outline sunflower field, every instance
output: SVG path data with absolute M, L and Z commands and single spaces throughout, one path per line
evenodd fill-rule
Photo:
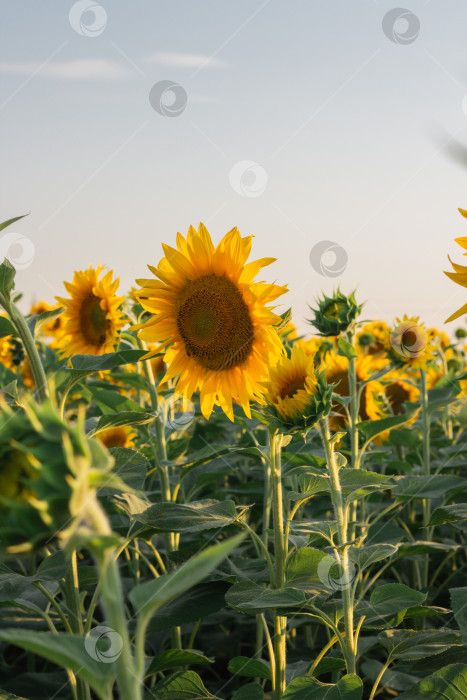
M 233 228 L 216 245 L 203 224 L 163 246 L 163 257 L 127 295 L 119 296 L 119 279 L 99 265 L 75 272 L 53 303 L 39 302 L 25 315 L 12 264 L 6 258 L 0 266 L 0 698 L 4 700 L 147 700 L 258 700 L 467 699 L 467 414 L 466 331 L 460 327 L 452 336 L 403 314 L 392 323 L 367 318 L 357 292 L 336 291 L 310 302 L 309 333 L 301 336 L 280 301 L 288 286 L 261 281 L 273 258 L 250 259 L 252 240 Z M 467 267 L 453 263 L 450 279 L 467 288 Z M 451 316 L 449 322 L 467 313 L 467 304 Z M 1 230 L 23 217 L 1 223 Z M 467 237 L 456 240 L 467 251 Z

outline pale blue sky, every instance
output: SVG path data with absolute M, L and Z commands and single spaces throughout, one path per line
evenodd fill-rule
M 417 37 L 405 45 L 388 40 L 381 21 L 394 4 L 385 0 L 237 0 L 233 3 L 220 0 L 104 0 L 72 27 L 68 15 L 75 3 L 64 0 L 3 0 L 0 42 L 1 220 L 29 211 L 31 215 L 13 229 L 32 241 L 17 283 L 29 300 L 63 294 L 62 280 L 72 278 L 73 271 L 101 261 L 119 273 L 122 292 L 161 258 L 161 242 L 174 243 L 176 233 L 204 221 L 215 241 L 236 224 L 243 234 L 254 234 L 253 257 L 274 256 L 279 259 L 261 278 L 289 284 L 290 293 L 283 303 L 293 306 L 295 320 L 303 329 L 308 305 L 322 289 L 329 293 L 338 282 L 344 291 L 356 287 L 359 300 L 368 300 L 365 316 L 390 319 L 404 313 L 419 315 L 429 324 L 439 324 L 465 300 L 465 291 L 443 276 L 448 253 L 461 263 L 461 250 L 452 239 L 467 234 L 467 223 L 456 210 L 467 205 L 467 169 L 447 156 L 449 138 L 467 143 L 467 3 L 463 0 L 404 1 L 403 7 L 417 16 L 421 28 Z M 343 275 L 330 279 L 318 274 L 309 263 L 310 249 L 322 239 L 334 241 L 346 249 L 349 261 Z M 180 84 L 187 94 L 186 108 L 175 118 L 156 113 L 148 99 L 152 86 L 163 79 Z M 240 181 L 230 170 L 241 160 L 260 164 Z M 401 18 L 394 31 L 404 33 L 407 26 Z M 95 36 L 85 35 L 95 18 Z M 9 251 L 12 258 L 19 253 L 19 243 Z M 256 196 L 241 196 L 248 186 Z

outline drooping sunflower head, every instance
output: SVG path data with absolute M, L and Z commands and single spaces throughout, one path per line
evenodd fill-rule
M 310 309 L 315 313 L 315 318 L 308 320 L 317 330 L 320 335 L 325 336 L 338 336 L 342 333 L 346 332 L 356 320 L 360 314 L 363 305 L 358 305 L 353 292 L 347 296 L 338 289 L 330 298 L 323 294 L 323 299 L 317 299 L 318 309 Z
M 119 332 L 126 322 L 119 308 L 125 298 L 116 296 L 119 280 L 112 280 L 113 272 L 109 271 L 99 280 L 104 267 L 100 266 L 94 269 L 91 265 L 88 270 L 75 272 L 72 284 L 64 282 L 65 287 L 70 295 L 70 299 L 55 297 L 66 309 L 63 315 L 63 334 L 59 342 L 59 348 L 64 356 L 71 356 L 75 354 L 84 354 L 99 355 L 113 351 L 117 345 Z
M 220 405 L 228 417 L 233 420 L 232 402 L 239 403 L 250 416 L 249 401 L 260 401 L 264 390 L 262 384 L 267 378 L 268 368 L 276 364 L 284 349 L 274 326 L 282 321 L 267 304 L 287 291 L 287 287 L 253 281 L 260 269 L 275 260 L 270 257 L 246 264 L 251 248 L 252 236 L 242 238 L 235 227 L 215 247 L 205 226 L 200 224 L 198 231 L 191 226 L 186 239 L 179 233 L 177 237 L 177 249 L 163 244 L 165 255 L 157 267 L 148 267 L 158 279 L 136 280 L 143 287 L 137 296 L 143 308 L 152 314 L 149 320 L 136 327 L 142 339 L 151 343 L 162 343 L 167 349 L 164 360 L 168 367 L 164 380 L 177 378 L 176 392 L 188 398 L 200 387 L 201 409 L 205 417 L 209 418 L 215 404 Z
M 403 319 L 396 319 L 397 324 L 390 332 L 388 338 L 388 354 L 396 367 L 411 367 L 415 369 L 424 369 L 433 358 L 434 346 L 430 344 L 427 331 L 423 323 L 419 323 L 419 317 L 409 317 L 405 314 Z
M 316 370 L 314 355 L 309 355 L 302 346 L 295 343 L 290 357 L 284 356 L 269 373 L 269 380 L 266 385 L 266 398 L 267 405 L 264 411 L 270 418 L 271 425 L 285 431 L 292 431 L 296 430 L 305 431 L 309 429 L 320 419 L 327 415 L 331 407 L 330 398 L 332 390 L 326 383 L 323 375 Z

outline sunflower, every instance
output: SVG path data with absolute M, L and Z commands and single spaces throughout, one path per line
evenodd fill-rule
M 117 427 L 112 427 L 101 431 L 95 436 L 109 449 L 115 447 L 121 447 L 130 448 L 134 446 L 134 442 L 137 436 L 136 431 L 130 426 L 119 426 Z
M 366 355 L 379 355 L 385 353 L 387 338 L 389 333 L 389 329 L 387 325 L 384 321 L 373 321 L 363 325 L 357 334 L 356 337 L 357 350 Z
M 417 369 L 425 369 L 427 365 L 433 358 L 433 353 L 436 348 L 430 343 L 430 339 L 427 331 L 423 323 L 419 323 L 419 317 L 409 317 L 405 314 L 403 319 L 396 319 L 398 325 L 390 332 L 388 342 L 388 354 L 397 367 L 401 367 Z
M 315 393 L 317 386 L 317 380 L 313 355 L 307 355 L 304 348 L 295 343 L 290 358 L 282 357 L 276 367 L 270 370 L 266 396 L 267 402 L 275 407 L 281 416 L 286 419 L 293 419 L 296 415 L 303 414 L 310 397 Z
M 260 384 L 267 379 L 269 367 L 274 366 L 283 352 L 283 347 L 275 328 L 282 320 L 266 305 L 287 291 L 287 287 L 253 281 L 260 269 L 273 262 L 274 258 L 265 258 L 246 264 L 251 248 L 252 236 L 242 238 L 236 227 L 227 233 L 215 248 L 205 225 L 200 224 L 198 231 L 190 227 L 186 239 L 179 233 L 177 237 L 177 249 L 163 244 L 165 254 L 157 268 L 149 266 L 150 271 L 158 278 L 137 280 L 142 288 L 138 295 L 141 306 L 153 315 L 146 323 L 135 326 L 141 339 L 153 343 L 162 343 L 165 350 L 164 361 L 169 366 L 162 381 L 177 377 L 175 392 L 189 399 L 199 386 L 202 414 L 208 419 L 215 404 L 221 406 L 228 417 L 233 420 L 232 400 L 240 405 L 250 417 L 249 401 L 260 401 L 265 388 Z
M 450 258 L 449 259 L 454 270 L 454 272 L 444 272 L 448 277 L 461 286 L 467 287 L 467 267 L 452 262 Z M 449 317 L 445 322 L 446 323 L 456 319 L 467 312 L 467 304 L 464 304 L 461 308 Z M 467 249 L 467 237 L 460 237 L 454 240 L 464 249 Z M 459 208 L 461 215 L 467 218 L 467 211 L 463 209 Z M 467 256 L 467 253 L 463 254 Z
M 64 356 L 71 356 L 75 354 L 83 354 L 100 355 L 114 350 L 118 340 L 118 333 L 126 322 L 119 308 L 125 298 L 114 296 L 119 284 L 119 279 L 112 281 L 113 272 L 109 271 L 99 280 L 103 267 L 99 265 L 95 270 L 91 265 L 88 270 L 75 272 L 72 284 L 64 282 L 65 287 L 72 298 L 68 299 L 55 297 L 66 309 L 63 315 L 63 334 L 59 342 L 59 348 Z

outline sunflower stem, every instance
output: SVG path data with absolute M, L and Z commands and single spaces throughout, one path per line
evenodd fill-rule
M 157 467 L 161 484 L 161 497 L 163 502 L 172 502 L 172 497 L 167 460 L 167 449 L 165 433 L 165 425 L 162 418 L 154 375 L 151 364 L 149 360 L 143 360 L 143 370 L 148 387 L 152 407 L 156 415 L 155 420 L 156 437 Z M 173 648 L 182 648 L 181 635 L 181 628 L 179 626 L 172 628 L 172 644 Z M 167 535 L 167 550 L 169 554 L 177 550 L 177 542 L 175 533 L 169 532 Z M 144 342 L 137 336 L 138 347 L 143 350 L 147 349 Z
M 428 392 L 425 369 L 420 369 L 420 381 L 422 413 L 423 449 L 422 469 L 425 476 L 430 476 L 431 469 L 430 460 L 430 418 L 428 408 Z M 430 519 L 431 511 L 430 499 L 426 498 L 423 501 L 423 525 L 426 527 Z M 428 585 L 429 569 L 429 555 L 426 555 L 423 564 L 422 585 L 425 589 Z M 431 528 L 428 528 L 427 540 L 431 540 Z
M 349 382 L 350 404 L 350 430 L 351 452 L 351 466 L 356 469 L 359 468 L 359 439 L 357 426 L 359 414 L 358 389 L 357 385 L 356 362 L 356 356 L 349 358 L 349 366 L 348 370 Z M 351 528 L 351 539 L 355 539 L 355 523 L 357 519 L 358 505 L 358 500 L 353 500 L 351 506 L 350 516 Z M 354 348 L 355 342 L 355 330 L 353 329 L 348 332 L 348 341 Z
M 45 372 L 32 334 L 24 317 L 16 306 L 13 301 L 7 300 L 2 297 L 1 302 L 8 314 L 20 337 L 29 361 L 34 380 L 37 393 L 40 402 L 45 401 L 48 397 L 48 387 Z
M 131 700 L 142 700 L 142 687 L 136 672 L 136 664 L 132 654 L 125 613 L 125 607 L 121 581 L 118 564 L 116 560 L 116 547 L 108 547 L 95 557 L 100 571 L 101 595 L 108 624 L 119 637 L 122 646 L 120 653 L 115 660 L 118 684 L 121 698 L 131 698 Z M 112 531 L 107 517 L 96 498 L 90 498 L 86 504 L 86 515 L 89 522 L 99 535 L 106 537 L 111 535 Z
M 339 469 L 335 458 L 334 445 L 330 435 L 327 419 L 322 419 L 319 424 L 322 441 L 325 452 L 330 478 L 331 497 L 337 523 L 340 555 L 343 574 L 343 586 L 342 597 L 344 614 L 345 636 L 343 650 L 348 674 L 356 673 L 356 651 L 354 643 L 354 616 L 352 596 L 351 576 L 348 539 L 348 517 L 339 477 Z
M 270 583 L 278 589 L 284 587 L 285 577 L 285 561 L 287 552 L 284 540 L 284 520 L 281 463 L 282 433 L 271 432 L 270 457 L 272 484 L 275 554 L 275 579 Z M 275 614 L 274 624 L 275 634 L 274 638 L 275 656 L 275 671 L 274 700 L 281 700 L 286 684 L 286 640 L 287 618 Z

